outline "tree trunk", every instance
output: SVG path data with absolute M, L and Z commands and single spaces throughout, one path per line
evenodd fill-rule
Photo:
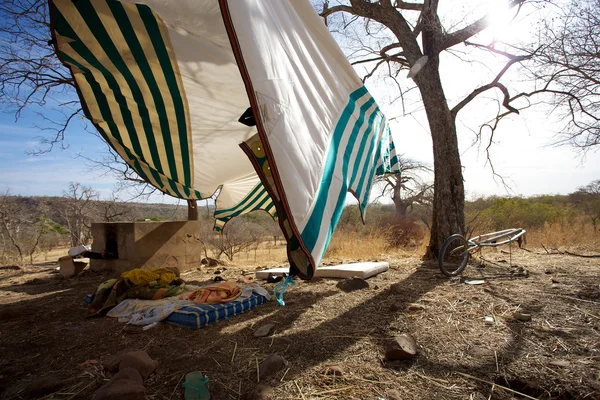
M 401 183 L 397 182 L 393 189 L 392 199 L 395 206 L 395 211 L 396 215 L 405 216 L 407 212 L 407 208 L 408 208 L 406 203 L 401 197 L 400 193 L 401 187 Z
M 198 215 L 197 200 L 187 200 L 188 208 L 188 219 L 189 221 L 198 220 L 199 216 Z
M 430 240 L 425 258 L 437 258 L 439 251 L 444 240 L 452 234 L 459 233 L 464 234 L 464 186 L 456 130 L 455 122 L 446 101 L 439 74 L 439 59 L 437 55 L 430 58 L 425 66 L 416 76 L 416 82 L 420 90 L 430 127 L 432 137 L 434 158 L 434 194 L 432 222 Z

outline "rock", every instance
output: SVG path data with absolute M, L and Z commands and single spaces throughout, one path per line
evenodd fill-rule
M 135 351 L 132 349 L 126 349 L 122 351 L 115 355 L 109 356 L 102 364 L 105 370 L 112 373 L 116 373 L 119 369 L 119 365 L 121 361 L 121 359 L 125 354 Z
M 200 261 L 203 265 L 207 265 L 209 267 L 215 267 L 219 265 L 218 261 L 216 259 L 210 258 L 204 258 Z
M 244 397 L 244 400 L 269 400 L 271 397 L 273 390 L 270 386 L 261 384 L 258 384 L 251 392 Z
M 402 397 L 399 391 L 394 389 L 390 389 L 392 390 L 388 390 L 387 393 L 388 400 L 402 400 Z
M 133 368 L 139 371 L 145 381 L 151 373 L 155 371 L 158 365 L 158 361 L 156 361 L 150 358 L 146 351 L 135 351 L 123 355 L 119 364 L 119 371 L 128 368 Z
M 480 358 L 486 358 L 493 357 L 495 356 L 494 351 L 494 350 L 486 348 L 480 347 L 474 347 L 469 350 L 469 352 L 473 357 Z
M 271 331 L 272 328 L 275 327 L 275 324 L 267 324 L 258 328 L 254 333 L 254 337 L 264 337 L 268 335 Z
M 87 262 L 74 261 L 72 256 L 65 256 L 58 259 L 60 268 L 59 272 L 64 278 L 68 278 L 73 277 L 79 274 L 87 266 Z
M 394 338 L 387 346 L 385 352 L 385 359 L 390 360 L 404 360 L 413 358 L 418 352 L 416 343 L 414 339 L 411 335 L 406 334 L 402 334 Z
M 91 400 L 145 400 L 145 387 L 141 384 L 134 380 L 124 378 L 126 379 L 119 379 L 115 381 L 111 380 L 95 392 Z
M 341 376 L 345 375 L 345 370 L 339 365 L 330 365 L 332 366 L 328 366 L 323 370 L 323 374 L 328 375 Z
M 401 294 L 405 292 L 405 291 L 401 282 L 397 282 L 399 283 L 392 284 L 390 287 L 390 291 L 393 293 L 397 294 Z
M 412 303 L 407 306 L 407 311 L 412 313 L 424 310 L 427 308 L 423 305 L 415 303 Z
M 259 378 L 262 379 L 278 372 L 285 366 L 285 362 L 284 358 L 276 354 L 271 354 L 264 360 L 260 363 L 259 368 Z
M 26 398 L 36 398 L 43 397 L 49 394 L 56 392 L 66 385 L 65 384 L 64 380 L 56 377 L 43 377 L 32 381 L 25 390 Z
M 526 322 L 531 321 L 532 317 L 531 314 L 523 313 L 519 312 L 515 312 L 513 315 L 513 317 L 514 319 L 522 322 Z
M 336 285 L 341 291 L 347 292 L 364 289 L 369 289 L 369 283 L 365 280 L 359 277 L 353 277 L 344 280 L 340 282 Z
M 131 368 L 123 368 L 123 369 L 116 373 L 111 379 L 111 381 L 114 381 L 122 379 L 127 379 L 138 382 L 139 384 L 143 385 L 143 378 L 139 371 L 137 369 Z
M 568 361 L 562 360 L 558 360 L 556 361 L 552 361 L 548 363 L 551 365 L 552 365 L 560 367 L 566 367 L 570 366 L 570 362 Z
M 487 317 L 484 317 L 484 323 L 489 326 L 494 325 L 494 318 L 489 316 L 485 316 Z

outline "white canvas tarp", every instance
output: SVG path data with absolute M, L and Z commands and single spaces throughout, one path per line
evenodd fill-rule
M 72 71 L 86 115 L 106 140 L 141 177 L 167 194 L 184 199 L 204 199 L 218 192 L 216 217 L 218 230 L 231 218 L 258 209 L 265 210 L 278 219 L 288 243 L 288 254 L 292 272 L 309 279 L 322 258 L 344 205 L 347 191 L 354 193 L 364 213 L 374 175 L 395 172 L 397 163 L 394 146 L 385 118 L 317 14 L 307 0 L 149 0 L 134 2 L 110 0 L 50 0 L 51 19 L 57 54 Z M 238 120 L 248 110 L 250 121 L 245 124 Z

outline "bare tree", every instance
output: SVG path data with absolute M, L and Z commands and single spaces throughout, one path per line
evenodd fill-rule
M 60 212 L 66 226 L 70 233 L 71 243 L 73 247 L 83 244 L 86 245 L 91 238 L 91 222 L 94 217 L 93 213 L 95 206 L 94 201 L 99 199 L 99 194 L 92 188 L 76 182 L 71 182 L 68 189 L 63 193 L 64 201 L 62 210 Z
M 79 116 L 82 116 L 80 103 L 77 99 L 73 80 L 67 68 L 58 60 L 50 43 L 51 39 L 47 1 L 43 0 L 3 0 L 0 4 L 0 102 L 14 109 L 16 118 L 20 117 L 22 111 L 27 107 L 37 111 L 45 126 L 39 128 L 53 132 L 48 136 L 43 138 L 44 147 L 37 150 L 38 153 L 50 151 L 55 145 L 65 146 L 64 135 L 69 124 Z M 47 119 L 43 111 L 50 109 L 63 115 L 63 119 Z
M 261 241 L 263 234 L 263 229 L 260 225 L 246 221 L 242 218 L 236 218 L 227 223 L 224 230 L 218 234 L 214 234 L 208 239 L 210 244 L 215 250 L 217 260 L 223 253 L 232 262 L 235 255 L 243 251 L 251 249 Z
M 536 44 L 531 45 L 529 51 L 533 56 L 528 70 L 531 78 L 537 82 L 536 88 L 530 92 L 520 93 L 512 97 L 510 101 L 514 102 L 520 98 L 530 98 L 536 95 L 550 94 L 551 98 L 549 102 L 554 112 L 564 124 L 560 127 L 558 143 L 567 143 L 581 149 L 597 148 L 600 143 L 600 41 L 600 0 L 579 0 L 568 3 L 564 8 L 558 9 L 558 16 L 544 21 L 540 31 L 540 46 Z
M 48 134 L 41 137 L 42 146 L 31 153 L 38 155 L 49 152 L 56 146 L 66 149 L 65 132 L 72 122 L 84 119 L 80 102 L 77 96 L 73 79 L 68 69 L 60 62 L 54 50 L 50 28 L 48 0 L 3 0 L 0 4 L 0 103 L 13 110 L 17 120 L 26 108 L 37 112 L 40 123 L 37 127 Z M 114 176 L 118 180 L 120 189 L 134 189 L 136 199 L 146 198 L 157 190 L 137 175 L 134 170 L 108 145 L 106 155 L 96 158 L 85 158 L 95 170 L 99 168 Z M 195 200 L 188 201 L 189 219 L 197 219 L 197 205 Z M 53 118 L 45 117 L 51 109 Z M 95 130 L 89 129 L 90 133 L 100 136 Z
M 451 108 L 447 100 L 440 75 L 440 54 L 460 44 L 465 44 L 489 25 L 490 16 L 484 15 L 471 22 L 463 22 L 463 26 L 445 27 L 442 23 L 438 10 L 439 0 L 425 0 L 421 2 L 409 2 L 398 0 L 339 0 L 333 5 L 326 1 L 321 15 L 328 18 L 327 22 L 332 29 L 342 32 L 349 30 L 351 25 L 361 24 L 365 34 L 362 48 L 353 54 L 355 64 L 363 64 L 371 68 L 364 78 L 369 79 L 380 69 L 386 68 L 386 74 L 398 87 L 402 98 L 404 91 L 398 80 L 400 70 L 411 69 L 410 74 L 420 94 L 428 121 L 433 143 L 434 167 L 434 188 L 432 224 L 427 255 L 435 257 L 446 237 L 454 233 L 464 233 L 464 188 L 457 136 L 456 119 L 458 113 L 479 95 L 490 90 L 497 90 L 504 98 L 503 105 L 508 112 L 519 112 L 508 104 L 509 92 L 501 80 L 510 67 L 531 57 L 531 54 L 513 55 L 496 49 L 491 45 L 472 44 L 477 47 L 506 56 L 507 62 L 489 83 L 476 87 L 473 91 Z M 508 0 L 504 2 L 509 9 L 518 10 L 527 0 Z M 336 22 L 335 15 L 341 15 Z M 359 35 L 356 40 L 363 40 Z
M 10 242 L 10 246 L 15 250 L 18 259 L 21 265 L 24 265 L 26 256 L 29 257 L 29 262 L 33 264 L 33 258 L 39 247 L 42 236 L 50 230 L 45 217 L 46 207 L 44 206 L 37 210 L 37 216 L 27 214 L 18 196 L 10 196 L 6 193 L 0 197 L 0 233 L 3 239 L 3 256 L 0 261 L 4 262 L 14 259 L 6 248 L 5 237 Z
M 582 210 L 586 217 L 588 217 L 592 223 L 595 232 L 597 232 L 598 225 L 600 222 L 600 180 L 596 180 L 585 186 L 580 188 L 575 192 L 570 195 L 571 200 Z
M 425 163 L 399 156 L 399 160 L 400 172 L 396 174 L 390 174 L 376 177 L 375 186 L 381 188 L 380 194 L 376 199 L 384 197 L 388 197 L 393 201 L 397 215 L 404 216 L 417 204 L 428 207 L 431 207 L 432 193 L 433 185 L 425 181 L 422 175 L 432 171 Z

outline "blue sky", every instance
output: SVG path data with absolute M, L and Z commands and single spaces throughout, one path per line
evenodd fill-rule
M 467 196 L 513 194 L 529 196 L 539 194 L 566 194 L 600 177 L 600 151 L 590 152 L 585 156 L 567 147 L 552 147 L 552 143 L 556 122 L 542 110 L 529 111 L 504 121 L 492 147 L 492 155 L 496 171 L 505 177 L 510 186 L 508 190 L 494 178 L 484 153 L 476 146 L 471 146 L 474 137 L 471 129 L 484 121 L 480 119 L 490 98 L 482 97 L 459 114 L 458 131 Z M 57 120 L 62 117 L 51 104 L 43 109 L 26 109 L 16 122 L 13 110 L 0 103 L 0 191 L 10 190 L 10 194 L 60 196 L 72 181 L 90 185 L 105 197 L 110 195 L 117 180 L 100 169 L 93 169 L 80 155 L 91 158 L 99 158 L 106 150 L 106 145 L 97 137 L 84 130 L 84 120 L 75 120 L 65 134 L 67 149 L 63 150 L 58 146 L 48 154 L 34 156 L 26 154 L 40 146 L 41 137 L 51 138 L 52 134 L 35 127 L 48 125 L 38 113 L 43 113 L 46 118 Z M 398 106 L 385 105 L 392 94 L 386 92 L 386 85 L 368 82 L 367 86 L 382 107 L 388 118 L 397 117 L 391 124 L 397 148 L 408 157 L 432 163 L 431 138 L 419 97 L 414 101 L 410 115 L 399 115 Z M 469 92 L 479 65 L 473 64 L 462 65 L 454 59 L 448 58 L 442 70 L 447 96 L 451 104 Z M 150 199 L 154 202 L 176 202 L 166 196 L 156 195 Z M 403 84 L 410 85 L 412 81 L 406 80 Z M 482 82 L 489 78 L 481 75 Z M 518 34 L 518 30 L 513 29 L 512 34 Z M 128 198 L 125 193 L 120 198 Z

